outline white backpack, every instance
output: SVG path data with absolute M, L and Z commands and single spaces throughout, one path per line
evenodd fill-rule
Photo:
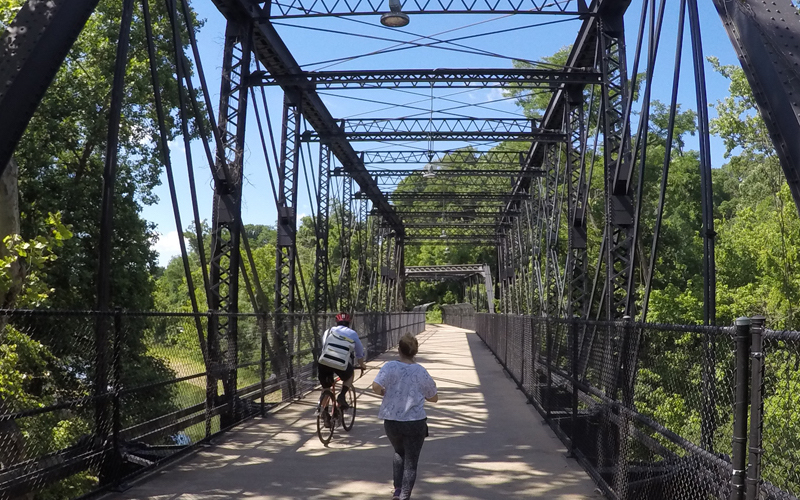
M 348 366 L 355 348 L 355 341 L 347 337 L 329 329 L 324 334 L 325 340 L 318 360 L 320 364 L 339 370 L 345 370 Z

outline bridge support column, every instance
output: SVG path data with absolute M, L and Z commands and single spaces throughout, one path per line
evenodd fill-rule
M 586 208 L 588 187 L 585 166 L 585 158 L 586 140 L 583 86 L 574 86 L 567 89 L 567 118 L 566 122 L 568 138 L 567 171 L 569 213 L 568 242 L 569 251 L 568 260 L 568 288 L 567 317 L 588 319 L 589 312 L 587 306 L 587 245 Z
M 283 350 L 285 358 L 284 372 L 278 375 L 287 377 L 289 397 L 294 397 L 295 393 L 293 366 L 296 339 L 294 329 L 294 322 L 296 282 L 295 270 L 296 256 L 296 213 L 297 179 L 299 165 L 301 112 L 298 97 L 287 92 L 284 96 L 283 117 L 281 139 L 281 156 L 278 171 L 279 186 L 278 195 L 278 227 L 276 255 L 275 296 L 275 333 L 285 346 Z
M 320 147 L 318 178 L 317 221 L 315 227 L 316 232 L 315 267 L 313 282 L 315 293 L 315 313 L 324 313 L 328 310 L 330 297 L 328 284 L 329 260 L 328 254 L 329 246 L 329 201 L 330 179 L 330 167 L 331 153 L 327 142 L 321 142 Z
M 345 174 L 342 178 L 342 198 L 340 207 L 340 239 L 341 263 L 340 272 L 337 289 L 337 293 L 339 301 L 339 310 L 344 311 L 352 312 L 353 307 L 352 286 L 352 275 L 351 254 L 353 215 L 352 190 L 352 178 Z
M 216 152 L 215 178 L 211 238 L 209 308 L 219 314 L 214 321 L 209 322 L 207 339 L 209 356 L 209 397 L 216 398 L 216 380 L 222 380 L 227 408 L 221 415 L 221 427 L 226 427 L 235 422 L 238 354 L 238 323 L 235 315 L 238 311 L 238 292 L 240 265 L 241 191 L 243 172 L 243 154 L 248 97 L 246 84 L 249 74 L 251 55 L 251 42 L 250 29 L 229 21 L 226 28 L 221 84 L 218 129 L 223 149 Z

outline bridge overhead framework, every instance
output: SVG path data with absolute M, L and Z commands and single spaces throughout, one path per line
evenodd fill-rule
M 218 91 L 209 87 L 199 48 L 197 17 L 185 0 L 119 0 L 119 26 L 106 102 L 86 104 L 89 114 L 101 112 L 108 131 L 94 158 L 103 165 L 96 248 L 84 250 L 97 262 L 95 306 L 93 312 L 3 312 L 12 326 L 30 328 L 31 336 L 60 322 L 68 328 L 62 337 L 89 347 L 79 359 L 64 355 L 70 388 L 39 408 L 0 400 L 0 498 L 28 495 L 91 472 L 92 489 L 106 489 L 162 460 L 164 440 L 192 430 L 191 445 L 206 441 L 253 415 L 267 413 L 269 393 L 286 403 L 310 391 L 314 357 L 333 310 L 352 311 L 379 353 L 394 345 L 399 333 L 420 331 L 425 308 L 408 311 L 406 280 L 460 280 L 474 308 L 505 314 L 485 329 L 488 340 L 511 320 L 583 321 L 570 336 L 550 329 L 537 337 L 522 325 L 517 339 L 521 351 L 546 358 L 546 367 L 527 371 L 523 384 L 548 385 L 542 401 L 566 395 L 551 393 L 554 380 L 580 390 L 600 409 L 605 437 L 596 444 L 617 462 L 598 465 L 600 481 L 610 498 L 628 499 L 653 470 L 625 459 L 634 429 L 629 419 L 643 419 L 634 406 L 644 331 L 627 328 L 629 319 L 646 322 L 659 251 L 670 165 L 678 148 L 673 126 L 679 113 L 678 90 L 689 81 L 693 87 L 697 129 L 700 188 L 700 227 L 693 228 L 702 240 L 703 327 L 694 342 L 700 347 L 698 406 L 703 416 L 695 452 L 733 476 L 730 484 L 717 487 L 712 497 L 753 500 L 762 482 L 758 437 L 751 445 L 748 485 L 744 485 L 744 448 L 730 459 L 717 457 L 719 352 L 730 331 L 717 329 L 714 205 L 703 28 L 721 21 L 741 63 L 795 202 L 800 212 L 800 100 L 800 17 L 794 0 L 713 0 L 713 5 L 692 0 L 457 0 L 445 2 L 383 2 L 208 0 L 225 19 Z M 127 257 L 115 247 L 115 207 L 127 127 L 124 113 L 144 109 L 153 129 L 153 153 L 165 170 L 191 313 L 114 311 L 112 263 Z M 16 192 L 15 152 L 27 127 L 99 3 L 95 0 L 26 0 L 2 34 L 0 54 L 0 176 Z M 196 345 L 184 346 L 197 367 L 167 380 L 131 380 L 122 335 L 143 325 L 162 334 L 167 327 L 196 332 Z M 265 276 L 250 245 L 242 211 L 252 166 L 268 169 L 269 185 L 256 187 L 274 206 L 276 226 L 274 271 Z M 420 16 L 482 16 L 470 36 L 445 37 L 454 29 L 423 36 L 390 28 Z M 493 255 L 491 266 L 407 267 L 421 246 L 431 255 L 452 245 Z M 128 422 L 119 412 L 148 391 L 188 383 L 192 397 Z M 397 68 L 396 55 L 407 48 L 469 56 L 468 68 Z M 29 449 L 22 429 L 67 425 L 75 414 L 87 432 L 66 444 Z M 530 30 L 551 26 L 568 35 L 563 65 L 529 52 Z M 213 187 L 209 229 L 200 213 L 194 167 L 201 164 Z M 652 104 L 660 100 L 667 112 L 664 148 L 649 148 Z M 351 44 L 328 43 L 334 36 L 401 44 L 352 55 Z M 663 457 L 679 439 L 658 428 L 671 445 L 636 436 Z M 130 69 L 131 54 L 145 52 L 151 81 Z M 536 104 L 525 113 L 496 108 L 497 102 L 514 99 Z M 479 45 L 489 35 L 508 35 L 502 54 Z M 189 196 L 178 196 L 176 164 L 185 162 Z M 152 102 L 131 104 L 128 89 L 133 78 Z M 773 498 L 794 498 L 786 485 L 768 483 Z M 498 100 L 470 100 L 473 91 L 506 93 Z M 598 346 L 597 324 L 619 328 Z M 185 160 L 177 161 L 169 148 L 182 135 Z M 659 179 L 651 186 L 646 166 L 663 164 Z M 191 209 L 193 233 L 186 237 L 182 213 Z M 378 34 L 357 33 L 353 25 L 366 26 L 372 18 Z M 499 60 L 516 67 L 488 68 L 478 62 Z M 298 244 L 298 225 L 310 225 L 309 237 Z M 483 21 L 520 23 L 492 31 Z M 599 374 L 591 372 L 591 352 L 603 362 Z M 176 105 L 167 109 L 164 96 L 173 90 Z M 349 22 L 348 29 L 332 29 L 328 22 Z M 350 113 L 354 102 L 375 107 Z M 744 444 L 739 413 L 736 440 Z M 36 176 L 37 163 L 20 171 Z M 748 366 L 759 366 L 760 347 Z M 591 386 L 586 378 L 597 375 L 603 379 Z M 314 251 L 299 252 L 312 239 Z M 301 219 L 307 201 L 311 218 Z

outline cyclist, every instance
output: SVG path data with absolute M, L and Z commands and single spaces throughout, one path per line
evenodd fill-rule
M 365 351 L 357 333 L 349 327 L 352 319 L 351 315 L 345 312 L 341 312 L 335 316 L 337 325 L 324 332 L 322 339 L 322 350 L 318 363 L 318 378 L 323 388 L 329 388 L 333 385 L 336 374 L 343 381 L 342 388 L 337 398 L 338 405 L 343 411 L 349 408 L 346 398 L 347 390 L 353 387 L 354 367 L 356 360 L 361 368 L 361 376 L 366 369 L 365 358 Z

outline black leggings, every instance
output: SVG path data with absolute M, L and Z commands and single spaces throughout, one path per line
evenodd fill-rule
M 393 470 L 393 481 L 395 490 L 400 490 L 400 500 L 409 500 L 416 478 L 418 461 L 424 440 L 427 435 L 427 426 L 426 419 L 413 421 L 406 421 L 384 420 L 384 426 L 386 434 L 394 449 Z

